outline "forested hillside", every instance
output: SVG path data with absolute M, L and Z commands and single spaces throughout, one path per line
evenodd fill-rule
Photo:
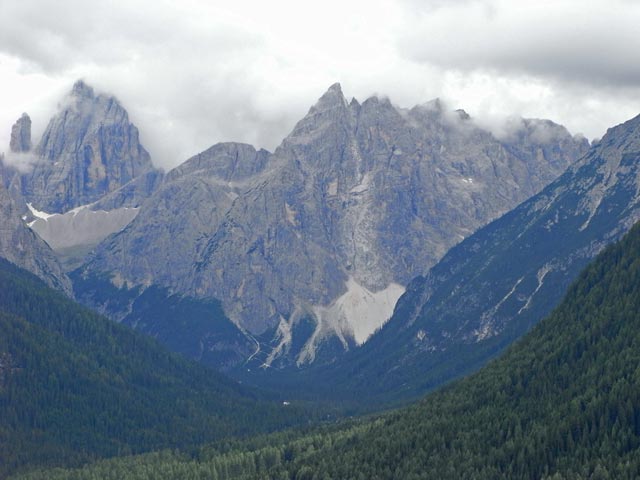
M 168 452 L 108 461 L 77 471 L 46 472 L 22 478 L 108 478 L 363 479 L 469 478 L 478 479 L 632 479 L 640 477 L 640 226 L 635 226 L 621 242 L 606 249 L 579 277 L 555 311 L 501 357 L 477 373 L 425 398 L 418 405 L 372 420 L 305 435 L 280 434 L 241 444 L 205 448 L 193 456 Z
M 170 353 L 154 340 L 108 320 L 76 304 L 61 294 L 50 289 L 34 276 L 0 259 L 0 479 L 19 467 L 62 465 L 68 466 L 102 457 L 135 453 L 170 447 L 185 448 L 233 435 L 248 435 L 307 421 L 308 413 L 293 405 L 284 406 L 279 402 L 240 386 L 220 374 Z

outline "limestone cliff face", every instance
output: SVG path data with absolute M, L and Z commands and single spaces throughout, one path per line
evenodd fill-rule
M 322 96 L 273 154 L 237 144 L 219 144 L 168 173 L 165 182 L 142 207 L 137 217 L 125 230 L 100 246 L 93 261 L 84 268 L 84 276 L 109 274 L 117 285 L 158 285 L 193 296 L 219 298 L 230 318 L 252 333 L 275 335 L 262 360 L 273 365 L 280 357 L 301 363 L 312 361 L 328 340 L 342 350 L 362 341 L 391 315 L 395 301 L 412 278 L 427 271 L 447 250 L 468 235 L 542 189 L 588 149 L 587 140 L 574 138 L 561 126 L 548 121 L 524 120 L 508 140 L 500 140 L 476 125 L 464 112 L 446 112 L 438 101 L 406 110 L 395 107 L 386 99 L 371 97 L 361 104 L 354 100 L 348 103 L 337 83 Z M 311 328 L 300 341 L 300 329 L 311 319 Z
M 397 304 L 392 319 L 361 348 L 346 357 L 325 374 L 338 384 L 348 385 L 356 391 L 383 396 L 395 391 L 420 394 L 462 374 L 475 370 L 550 313 L 561 301 L 570 285 L 590 261 L 608 245 L 620 239 L 640 218 L 640 115 L 612 129 L 579 160 L 539 193 L 478 231 L 450 250 L 428 273 L 413 280 Z M 385 359 L 384 366 L 377 361 L 380 357 Z
M 39 157 L 32 170 L 22 178 L 22 195 L 39 210 L 51 213 L 60 213 L 97 201 L 105 195 L 117 190 L 138 177 L 154 170 L 149 155 L 139 142 L 138 130 L 129 120 L 127 112 L 114 97 L 98 94 L 83 82 L 79 80 L 65 100 L 59 113 L 52 118 L 34 152 Z
M 70 281 L 64 273 L 53 253 L 47 244 L 24 224 L 21 218 L 21 211 L 0 181 L 0 256 L 40 277 L 51 287 L 61 290 L 70 295 L 72 291 Z
M 27 152 L 31 150 L 31 118 L 25 113 L 20 117 L 12 127 L 10 141 L 10 149 L 12 152 L 19 153 Z

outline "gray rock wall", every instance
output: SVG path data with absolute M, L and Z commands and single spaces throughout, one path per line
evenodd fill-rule
M 237 144 L 219 144 L 168 173 L 164 183 L 145 204 L 127 229 L 101 245 L 93 261 L 85 267 L 85 274 L 107 273 L 120 285 L 156 284 L 188 295 L 220 298 L 228 315 L 241 326 L 256 334 L 278 327 L 279 332 L 292 331 L 304 317 L 315 317 L 316 327 L 311 343 L 338 336 L 348 349 L 356 320 L 331 307 L 353 284 L 374 294 L 395 284 L 405 286 L 414 277 L 427 271 L 448 249 L 485 224 L 542 189 L 588 149 L 587 141 L 572 137 L 563 127 L 548 121 L 523 120 L 512 137 L 500 140 L 476 125 L 464 112 L 446 112 L 438 101 L 408 110 L 396 108 L 388 100 L 372 97 L 361 104 L 354 100 L 348 103 L 337 83 L 326 92 L 273 154 Z M 314 345 L 305 345 L 305 355 L 296 358 L 313 358 Z M 319 308 L 332 313 L 333 317 L 318 317 Z
M 96 94 L 91 87 L 79 80 L 75 85 L 56 116 L 52 118 L 34 152 L 39 157 L 31 172 L 22 177 L 23 196 L 39 210 L 51 213 L 63 213 L 76 207 L 94 202 L 127 184 L 139 176 L 154 170 L 148 153 L 140 143 L 138 129 L 129 121 L 128 114 L 114 97 Z
M 25 113 L 20 117 L 12 127 L 10 141 L 10 149 L 12 152 L 19 153 L 27 152 L 31 150 L 31 118 Z
M 68 295 L 72 295 L 71 283 L 60 266 L 54 254 L 46 243 L 25 225 L 21 217 L 21 211 L 0 181 L 0 256 L 40 277 L 50 286 L 63 291 Z

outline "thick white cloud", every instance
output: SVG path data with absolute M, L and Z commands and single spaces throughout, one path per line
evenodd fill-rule
M 600 136 L 606 128 L 640 112 L 639 64 L 636 60 L 640 39 L 632 29 L 640 21 L 635 3 L 620 0 L 523 2 L 490 0 L 480 1 L 403 0 L 302 2 L 293 0 L 175 1 L 0 0 L 0 150 L 6 149 L 11 123 L 24 111 L 31 113 L 35 135 L 42 131 L 61 94 L 78 78 L 119 97 L 140 129 L 143 141 L 158 164 L 167 168 L 218 141 L 246 141 L 272 150 L 329 85 L 340 80 L 346 93 L 362 99 L 374 93 L 388 95 L 393 102 L 406 107 L 440 96 L 498 131 L 502 126 L 500 119 L 509 114 L 551 118 L 591 137 Z
M 633 58 L 640 49 L 640 36 L 637 31 L 640 20 L 640 3 L 622 0 L 598 1 L 551 0 L 532 2 L 521 2 L 510 0 L 458 2 L 448 8 L 430 9 L 414 12 L 406 17 L 406 28 L 400 37 L 401 53 L 415 60 L 466 71 L 484 69 L 555 78 L 590 85 L 607 85 L 640 86 L 640 63 Z

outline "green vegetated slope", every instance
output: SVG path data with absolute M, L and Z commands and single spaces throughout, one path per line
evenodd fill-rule
M 557 309 L 501 357 L 474 375 L 432 394 L 416 405 L 373 420 L 359 422 L 338 430 L 326 430 L 294 437 L 281 434 L 230 448 L 204 448 L 195 457 L 167 452 L 107 461 L 76 471 L 51 471 L 24 478 L 159 478 L 388 479 L 455 478 L 490 479 L 623 479 L 640 478 L 640 226 L 636 226 L 620 243 L 608 248 L 581 274 Z
M 197 361 L 202 364 L 223 372 L 234 366 L 243 365 L 245 360 L 251 356 L 256 349 L 256 342 L 241 331 L 225 314 L 219 301 L 215 299 L 199 299 L 170 293 L 166 289 L 155 286 L 147 287 L 119 288 L 113 285 L 107 276 L 84 276 L 77 270 L 70 274 L 76 298 L 79 302 L 88 306 L 93 306 L 102 311 L 110 312 L 111 318 L 155 338 L 170 350 Z
M 308 412 L 294 405 L 285 406 L 239 385 L 222 375 L 169 352 L 154 340 L 108 320 L 75 303 L 47 287 L 35 277 L 0 259 L 0 479 L 17 469 L 33 466 L 72 465 L 102 457 L 177 447 L 184 448 L 233 435 L 248 435 L 307 421 Z

